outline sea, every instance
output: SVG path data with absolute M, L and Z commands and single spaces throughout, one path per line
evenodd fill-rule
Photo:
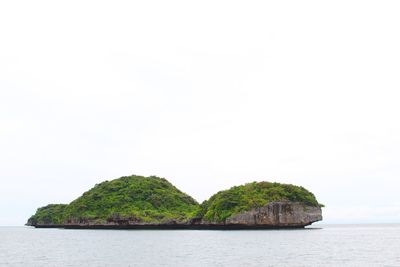
M 346 266 L 400 266 L 400 224 L 348 225 L 331 225 L 319 224 L 305 229 L 289 230 L 84 230 L 38 229 L 30 227 L 0 227 L 0 266 L 189 266 Z

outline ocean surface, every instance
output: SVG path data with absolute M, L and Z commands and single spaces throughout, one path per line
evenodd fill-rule
M 0 227 L 0 266 L 259 266 L 400 266 L 400 225 L 324 225 L 320 224 L 307 229 L 295 230 L 241 230 L 233 231 L 179 230 L 73 230 L 51 229 L 36 229 L 28 227 Z

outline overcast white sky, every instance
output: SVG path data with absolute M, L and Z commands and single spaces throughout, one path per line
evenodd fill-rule
M 315 193 L 319 201 L 326 205 L 324 212 L 325 222 L 400 222 L 400 100 L 400 1 L 206 1 L 14 1 L 0 2 L 0 225 L 22 225 L 37 207 L 50 203 L 68 203 L 98 182 L 132 174 L 163 176 L 201 202 L 217 191 L 242 183 L 265 180 L 302 185 Z

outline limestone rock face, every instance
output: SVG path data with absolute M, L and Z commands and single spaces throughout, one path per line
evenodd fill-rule
M 236 214 L 226 219 L 224 225 L 235 225 L 258 226 L 285 227 L 291 227 L 300 226 L 298 227 L 309 225 L 314 222 L 322 220 L 322 212 L 320 207 L 310 206 L 297 202 L 272 202 L 265 206 Z

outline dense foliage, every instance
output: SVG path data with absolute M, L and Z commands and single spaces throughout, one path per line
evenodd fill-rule
M 39 209 L 33 217 L 36 223 L 42 224 L 66 222 L 79 222 L 104 223 L 111 220 L 130 220 L 138 222 L 161 223 L 171 220 L 180 221 L 185 221 L 191 218 L 195 214 L 198 209 L 199 205 L 195 200 L 175 187 L 165 179 L 153 176 L 149 177 L 135 176 L 128 176 L 117 179 L 100 183 L 69 204 L 58 210 L 49 207 L 55 206 L 51 205 Z
M 110 218 L 130 218 L 134 220 L 145 222 L 163 222 L 173 219 L 179 221 L 184 221 L 190 218 L 198 208 L 198 203 L 191 197 L 179 190 L 165 179 L 156 177 L 128 176 L 113 180 L 100 183 L 77 199 L 70 203 L 66 210 L 66 218 L 82 218 L 102 220 L 106 220 Z
M 60 224 L 64 223 L 64 219 L 65 217 L 64 213 L 67 206 L 66 204 L 49 204 L 49 205 L 39 208 L 33 216 L 29 218 L 28 223 L 29 225 L 44 224 Z
M 313 206 L 321 206 L 312 193 L 302 187 L 292 185 L 266 182 L 255 182 L 233 187 L 227 190 L 221 191 L 214 195 L 208 200 L 199 205 L 193 198 L 180 191 L 165 179 L 153 176 L 149 177 L 137 176 L 127 176 L 110 181 L 106 181 L 98 184 L 68 205 L 62 204 L 52 204 L 38 209 L 36 213 L 28 221 L 29 225 L 46 224 L 44 225 L 71 223 L 81 223 L 102 224 L 110 222 L 151 223 L 170 223 L 175 222 L 179 223 L 188 222 L 191 218 L 202 219 L 211 222 L 222 222 L 229 217 L 240 212 L 267 205 L 271 201 L 286 201 L 299 202 Z
M 316 206 L 322 206 L 317 201 L 314 195 L 303 187 L 287 184 L 264 182 L 254 182 L 239 186 L 235 186 L 227 190 L 221 191 L 214 195 L 209 200 L 202 202 L 198 216 L 210 221 L 222 222 L 227 218 L 237 213 L 266 205 L 270 202 L 275 201 L 286 201 L 301 202 L 307 205 Z

